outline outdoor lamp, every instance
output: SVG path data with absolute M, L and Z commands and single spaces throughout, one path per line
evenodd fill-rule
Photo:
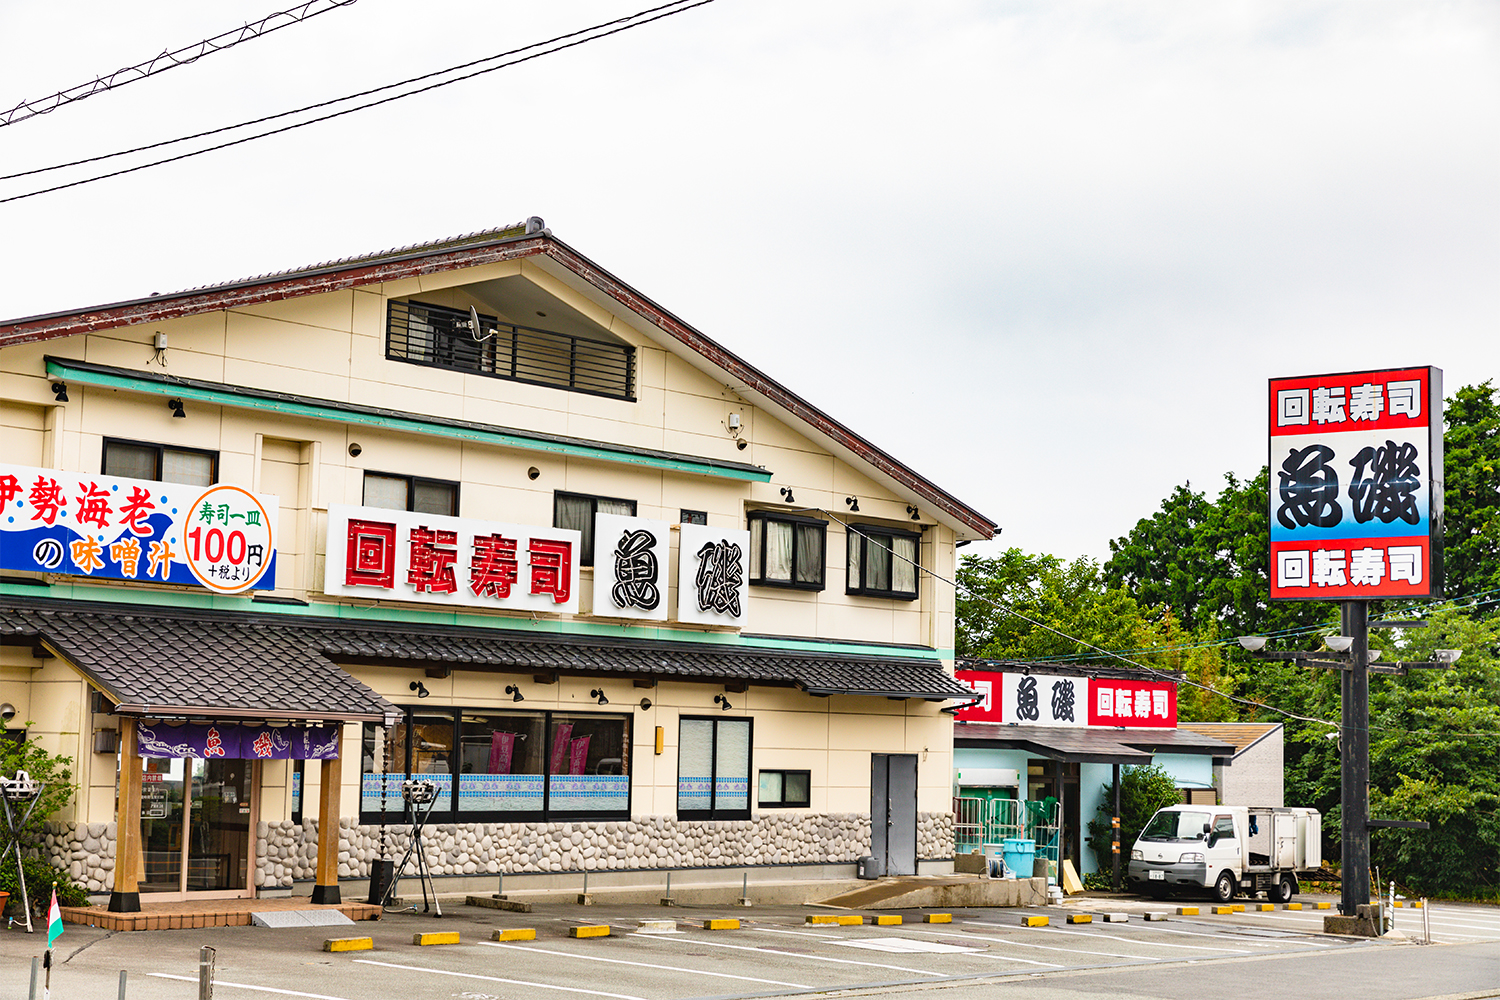
M 1462 654 L 1462 650 L 1458 649 L 1435 649 L 1433 655 L 1435 660 L 1440 663 L 1451 664 L 1457 662 L 1460 658 Z
M 1238 643 L 1246 650 L 1252 652 L 1257 652 L 1264 648 L 1267 642 L 1266 637 L 1255 635 L 1246 635 L 1238 637 Z
M 512 694 L 514 702 L 520 702 L 524 700 L 524 698 L 517 685 L 507 685 L 504 690 L 506 694 Z
M 168 408 L 172 410 L 172 416 L 175 418 L 184 418 L 186 416 L 181 399 L 174 398 L 168 401 Z
M 1325 636 L 1324 641 L 1325 645 L 1330 649 L 1336 652 L 1347 652 L 1353 644 L 1353 638 L 1348 636 L 1338 635 L 1334 636 Z
M 424 684 L 420 681 L 412 681 L 409 686 L 409 690 L 417 692 L 418 698 L 424 698 L 428 697 L 430 692 L 426 689 Z
M 596 698 L 599 705 L 604 705 L 608 704 L 608 700 L 602 688 L 598 689 L 594 689 L 590 691 L 590 696 Z
M 55 401 L 64 403 L 69 402 L 69 398 L 67 394 L 67 387 L 65 382 L 60 381 L 52 382 L 51 389 L 55 395 Z
M 725 695 L 721 694 L 717 694 L 714 698 L 715 704 L 719 704 L 722 710 L 730 710 L 732 706 Z

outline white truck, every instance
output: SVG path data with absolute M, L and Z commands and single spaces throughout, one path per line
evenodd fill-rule
M 1298 872 L 1321 868 L 1321 813 L 1311 808 L 1175 805 L 1160 809 L 1146 825 L 1129 855 L 1128 882 L 1131 888 L 1159 899 L 1173 892 L 1210 890 L 1220 902 L 1228 902 L 1238 895 L 1252 896 L 1263 891 L 1272 902 L 1288 902 L 1298 889 Z

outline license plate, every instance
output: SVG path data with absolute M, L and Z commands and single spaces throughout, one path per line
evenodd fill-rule
M 1148 880 L 1164 880 L 1165 876 L 1164 872 L 1155 870 L 1147 871 Z

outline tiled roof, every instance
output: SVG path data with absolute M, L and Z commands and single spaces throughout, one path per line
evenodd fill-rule
M 720 645 L 679 642 L 607 641 L 573 637 L 538 636 L 495 629 L 405 630 L 331 628 L 309 638 L 333 660 L 414 662 L 506 670 L 746 683 L 794 686 L 815 694 L 848 694 L 943 700 L 972 698 L 972 692 L 952 679 L 937 661 L 869 656 L 825 656 L 751 650 Z
M 1179 723 L 1179 729 L 1189 730 L 1232 745 L 1235 755 L 1282 727 L 1281 723 L 1195 723 Z
M 708 643 L 621 641 L 522 633 L 498 628 L 379 626 L 270 615 L 174 613 L 157 609 L 71 609 L 52 606 L 0 610 L 0 639 L 10 644 L 44 641 L 124 705 L 178 706 L 239 712 L 252 710 L 302 716 L 315 710 L 380 717 L 387 703 L 339 667 L 338 663 L 379 663 L 501 671 L 694 680 L 716 683 L 750 683 L 796 687 L 816 695 L 842 694 L 938 700 L 968 699 L 973 692 L 953 680 L 936 660 L 858 655 L 832 656 L 749 650 Z
M 102 613 L 7 608 L 0 611 L 0 636 L 11 645 L 18 639 L 37 639 L 76 667 L 130 715 L 216 714 L 263 718 L 377 720 L 396 710 L 376 693 L 337 666 L 295 630 L 260 627 L 231 621 L 138 614 L 126 609 Z

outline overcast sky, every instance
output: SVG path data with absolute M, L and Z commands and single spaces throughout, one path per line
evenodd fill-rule
M 1264 385 L 1270 376 L 1427 364 L 1443 367 L 1448 389 L 1500 376 L 1500 6 L 1492 2 L 839 2 L 721 0 L 642 28 L 338 120 L 147 171 L 0 206 L 0 317 L 11 318 L 222 281 L 540 217 L 562 239 L 1003 525 L 999 545 L 1096 558 L 1181 482 L 1216 492 L 1226 471 L 1248 477 L 1265 462 Z M 0 129 L 0 174 L 40 167 L 226 125 L 478 58 L 636 11 L 648 2 L 361 1 L 144 81 Z M 0 107 L 38 98 L 262 17 L 294 0 L 62 4 L 14 0 L 0 7 Z M 0 182 L 0 198 L 86 175 L 76 171 Z

